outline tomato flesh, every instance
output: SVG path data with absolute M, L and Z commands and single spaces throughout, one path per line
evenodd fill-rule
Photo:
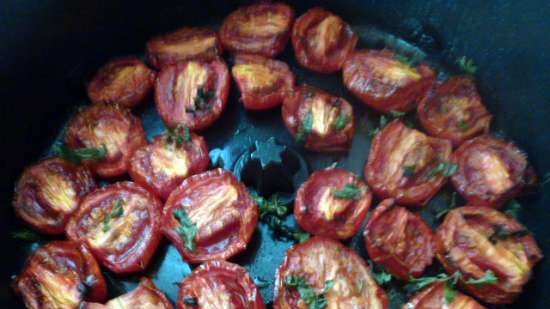
M 457 291 L 450 305 L 446 300 L 445 293 L 445 283 L 439 283 L 434 283 L 417 294 L 404 305 L 401 309 L 437 309 L 441 308 L 452 309 L 484 309 L 486 308 L 472 298 Z

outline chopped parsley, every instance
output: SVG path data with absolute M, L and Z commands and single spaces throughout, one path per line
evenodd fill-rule
M 307 282 L 305 278 L 301 276 L 296 276 L 290 275 L 285 278 L 284 284 L 288 288 L 295 288 L 299 293 L 301 298 L 308 307 L 308 309 L 322 309 L 327 307 L 328 303 L 326 297 L 326 293 L 334 286 L 334 282 L 331 280 L 326 281 L 323 290 L 318 295 L 315 291 Z
M 459 130 L 464 132 L 468 130 L 470 127 L 470 126 L 467 121 L 462 119 L 463 120 L 460 120 L 457 124 L 457 126 Z
M 288 203 L 283 203 L 279 198 L 278 194 L 274 194 L 268 199 L 265 198 L 255 194 L 254 193 L 253 197 L 259 208 L 260 218 L 262 219 L 269 215 L 274 215 L 278 217 L 282 217 L 286 215 L 289 211 L 288 207 Z
M 194 104 L 195 110 L 204 110 L 208 108 L 208 103 L 214 98 L 216 94 L 215 91 L 207 91 L 202 87 L 197 89 L 197 94 L 195 98 Z
M 107 149 L 105 145 L 95 148 L 96 147 L 73 149 L 69 148 L 66 144 L 57 144 L 53 146 L 53 152 L 58 156 L 63 159 L 71 162 L 75 164 L 81 164 L 83 161 L 98 160 L 104 159 L 108 153 Z
M 176 147 L 180 147 L 185 143 L 191 142 L 191 133 L 189 128 L 185 126 L 178 126 L 174 128 L 168 128 L 166 134 L 166 141 L 168 144 L 172 144 L 176 146 Z
M 341 199 L 351 199 L 356 200 L 360 198 L 362 193 L 362 191 L 358 186 L 348 183 L 350 184 L 346 184 L 343 188 L 339 189 L 335 189 L 332 191 L 332 195 L 336 198 Z
M 108 232 L 110 229 L 112 220 L 120 217 L 124 214 L 124 210 L 122 206 L 123 204 L 123 200 L 121 199 L 117 199 L 113 204 L 113 206 L 109 213 L 105 216 L 102 222 L 103 226 L 103 232 Z
M 441 162 L 433 168 L 428 174 L 428 177 L 431 178 L 439 174 L 441 174 L 446 177 L 449 177 L 456 173 L 458 169 L 458 165 L 454 163 L 450 162 Z
M 192 252 L 196 249 L 195 237 L 198 231 L 197 227 L 190 219 L 187 213 L 184 209 L 179 209 L 174 212 L 174 217 L 180 224 L 175 230 L 180 236 L 184 242 L 186 249 Z
M 371 260 L 367 260 L 371 270 L 371 273 L 375 281 L 380 285 L 385 285 L 391 282 L 393 278 L 393 276 L 385 270 L 385 269 L 378 265 L 375 265 Z
M 313 124 L 313 115 L 312 111 L 309 111 L 304 118 L 302 123 L 299 127 L 296 136 L 296 141 L 301 144 L 305 143 L 308 137 L 312 130 Z
M 383 115 L 380 116 L 379 123 L 378 127 L 372 129 L 369 133 L 370 136 L 373 136 L 377 134 L 392 120 L 405 116 L 407 114 L 404 112 L 394 111 L 390 111 L 389 116 Z
M 469 279 L 465 281 L 465 284 L 470 285 L 477 285 L 475 286 L 482 285 L 493 285 L 498 283 L 498 279 L 495 275 L 493 271 L 489 270 L 484 275 L 484 276 L 478 279 Z
M 340 112 L 340 113 L 332 125 L 334 129 L 339 131 L 344 129 L 351 119 L 351 118 L 349 115 L 342 112 Z

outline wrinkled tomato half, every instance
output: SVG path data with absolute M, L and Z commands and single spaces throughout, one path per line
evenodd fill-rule
M 278 60 L 269 59 L 262 56 L 241 54 L 236 56 L 235 60 L 235 64 L 232 68 L 232 74 L 241 93 L 241 98 L 245 108 L 253 110 L 263 110 L 273 108 L 279 106 L 283 101 L 293 90 L 295 79 L 294 75 L 286 63 Z
M 107 295 L 106 283 L 97 262 L 84 246 L 72 241 L 52 241 L 41 247 L 28 258 L 22 271 L 13 283 L 13 288 L 22 298 L 26 307 L 30 309 L 55 308 L 78 309 L 80 304 L 83 300 L 92 301 L 102 301 L 106 299 Z
M 519 223 L 514 219 L 496 210 L 475 205 L 463 207 L 450 211 L 446 216 L 443 222 L 437 229 L 436 238 L 439 246 L 437 256 L 439 260 L 450 274 L 460 271 L 463 282 L 470 279 L 479 279 L 485 276 L 491 270 L 498 279 L 495 284 L 468 284 L 462 285 L 467 291 L 484 302 L 496 304 L 505 304 L 512 303 L 521 292 L 523 287 L 531 277 L 533 266 L 544 257 L 533 236 Z
M 335 240 L 319 237 L 314 237 L 303 243 L 295 246 L 287 252 L 284 262 L 277 271 L 274 306 L 275 309 L 300 309 L 307 308 L 299 292 L 295 286 L 291 286 L 288 282 L 303 280 L 317 295 L 324 292 L 327 304 L 326 308 L 346 308 L 385 309 L 389 308 L 387 296 L 383 289 L 378 286 L 372 276 L 368 267 L 363 259 L 353 251 Z M 331 281 L 333 286 L 327 285 Z
M 426 222 L 418 215 L 407 210 L 406 208 L 394 205 L 394 199 L 386 199 L 379 204 L 371 215 L 364 234 L 365 242 L 369 257 L 375 262 L 381 265 L 393 275 L 399 279 L 404 281 L 408 281 L 410 277 L 420 277 L 428 266 L 431 265 L 435 254 L 435 245 L 434 234 Z
M 326 152 L 335 151 L 345 151 L 350 147 L 355 130 L 353 110 L 351 104 L 344 99 L 333 95 L 327 92 L 306 85 L 302 85 L 283 101 L 282 111 L 282 115 L 285 125 L 298 142 L 304 144 L 305 148 L 314 151 Z
M 228 15 L 222 25 L 219 32 L 220 40 L 224 48 L 235 53 L 249 53 L 261 55 L 268 57 L 274 57 L 283 51 L 287 44 L 290 36 L 290 31 L 294 18 L 294 13 L 291 7 L 282 3 L 258 3 L 242 7 Z
M 453 165 L 450 161 L 452 146 L 449 141 L 430 137 L 419 131 L 406 126 L 399 120 L 394 120 L 382 129 L 373 140 L 365 168 L 365 175 L 367 182 L 377 197 L 382 198 L 394 198 L 397 204 L 416 206 L 423 205 L 433 197 L 444 184 L 447 178 L 442 167 Z
M 320 7 L 309 9 L 309 10 L 297 19 L 293 27 L 292 32 L 291 39 L 297 61 L 303 66 L 313 71 L 320 73 L 333 73 L 339 71 L 342 67 L 347 57 L 352 53 L 356 46 L 358 38 L 349 25 L 340 17 Z
M 216 169 L 188 177 L 170 195 L 165 205 L 163 216 L 163 231 L 167 238 L 171 240 L 188 263 L 198 263 L 218 259 L 227 259 L 245 250 L 255 230 L 258 220 L 258 208 L 244 185 L 238 181 L 232 173 L 221 169 Z M 194 234 L 188 231 L 194 229 Z
M 450 309 L 484 309 L 486 308 L 472 298 L 457 291 L 450 305 L 447 301 L 445 295 L 445 283 L 439 282 L 431 285 L 417 294 L 404 305 L 401 309 L 443 309 L 441 308 Z
M 221 115 L 226 106 L 229 92 L 230 79 L 226 64 L 220 58 L 209 62 L 191 61 L 165 67 L 159 74 L 156 85 L 155 102 L 160 116 L 168 127 L 182 125 L 194 130 L 204 129 L 212 125 Z
M 210 61 L 218 58 L 221 54 L 221 49 L 216 32 L 212 29 L 201 27 L 184 27 L 173 32 L 165 34 L 152 38 L 147 44 L 147 57 L 150 64 L 158 69 L 181 62 L 192 60 L 197 60 Z
M 207 262 L 195 269 L 192 274 L 185 278 L 181 284 L 177 304 L 179 309 L 212 308 L 251 309 L 264 309 L 265 307 L 262 297 L 257 287 L 245 268 L 238 265 L 221 260 Z
M 297 192 L 294 207 L 294 214 L 299 225 L 306 231 L 312 234 L 337 239 L 346 239 L 352 237 L 359 231 L 371 204 L 372 196 L 367 186 L 361 179 L 351 172 L 338 168 L 332 168 L 314 172 L 307 181 L 302 184 Z
M 349 90 L 366 105 L 379 111 L 384 113 L 397 112 L 406 112 L 414 108 L 415 104 L 423 97 L 431 86 L 436 76 L 435 72 L 427 65 L 423 64 L 413 67 L 396 59 L 396 55 L 392 52 L 388 50 L 362 50 L 356 52 L 348 58 L 344 64 L 343 69 L 343 79 L 345 87 Z
M 110 105 L 93 105 L 93 106 L 82 108 L 78 114 L 72 119 L 68 127 L 66 138 L 66 142 L 69 147 L 73 149 L 90 148 L 100 148 L 105 147 L 107 150 L 107 156 L 101 159 L 88 161 L 84 162 L 94 173 L 102 177 L 115 177 L 123 175 L 127 172 L 130 158 L 135 150 L 146 143 L 145 133 L 140 119 L 132 115 L 129 110 L 121 107 Z
M 127 57 L 112 60 L 100 68 L 96 73 L 88 85 L 88 95 L 93 103 L 116 104 L 130 108 L 135 106 L 142 102 L 150 94 L 153 89 L 156 76 L 156 72 L 148 68 L 139 58 L 133 57 Z
M 160 229 L 161 221 L 162 204 L 158 199 L 146 190 L 132 182 L 120 182 L 93 191 L 83 199 L 78 210 L 72 216 L 67 226 L 67 234 L 70 239 L 85 243 L 93 254 L 106 267 L 116 273 L 128 273 L 141 271 L 145 269 L 159 244 L 162 237 Z
M 13 201 L 15 212 L 22 220 L 35 229 L 46 234 L 63 234 L 69 217 L 77 208 L 82 198 L 97 186 L 89 170 L 83 166 L 77 166 L 59 158 L 51 158 L 39 162 L 25 169 L 17 184 Z

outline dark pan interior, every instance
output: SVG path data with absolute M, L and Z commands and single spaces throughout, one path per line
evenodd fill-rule
M 0 4 L 0 87 L 3 146 L 1 168 L 3 175 L 0 233 L 5 250 L 0 262 L 0 308 L 23 308 L 9 287 L 11 276 L 18 272 L 28 252 L 38 245 L 12 239 L 11 233 L 22 228 L 11 208 L 13 185 L 23 167 L 43 156 L 77 106 L 87 103 L 83 84 L 91 72 L 110 57 L 130 54 L 141 55 L 148 37 L 187 25 L 218 25 L 228 12 L 247 1 L 27 1 L 7 0 Z M 519 147 L 525 150 L 543 182 L 549 181 L 550 107 L 550 43 L 548 39 L 550 2 L 541 0 L 528 1 L 493 1 L 464 3 L 440 0 L 421 2 L 389 0 L 339 1 L 300 1 L 293 4 L 298 14 L 315 5 L 321 5 L 343 16 L 360 36 L 360 47 L 380 48 L 386 46 L 408 53 L 425 54 L 441 71 L 452 74 L 459 72 L 455 62 L 461 55 L 473 59 L 479 68 L 477 76 L 478 86 L 486 104 L 495 117 L 493 132 L 515 141 Z M 223 168 L 231 169 L 240 153 L 246 151 L 255 140 L 265 140 L 272 135 L 283 143 L 294 145 L 278 115 L 245 112 L 238 102 L 238 92 L 233 86 L 228 110 L 217 124 L 204 133 L 212 151 L 211 155 Z M 369 130 L 378 124 L 378 115 L 367 110 L 344 89 L 340 75 L 320 76 L 299 68 L 295 62 L 292 50 L 289 46 L 281 58 L 289 63 L 295 72 L 299 82 L 306 82 L 345 97 L 354 105 L 359 125 L 351 151 L 346 155 L 319 155 L 296 149 L 306 160 L 311 171 L 334 163 L 360 174 L 370 145 Z M 278 239 L 261 223 L 249 250 L 233 260 L 247 267 L 254 278 L 272 281 L 275 269 L 282 261 L 290 242 Z M 550 213 L 546 208 L 550 203 L 550 183 L 542 184 L 537 194 L 519 199 L 523 206 L 519 218 L 534 234 L 546 255 L 550 257 Z M 173 301 L 177 293 L 177 283 L 192 270 L 172 247 L 165 243 L 147 273 Z M 550 265 L 546 258 L 536 268 L 535 275 L 516 304 L 506 308 L 546 308 L 550 298 Z M 150 102 L 135 112 L 143 118 L 149 137 L 162 132 L 163 125 Z M 108 274 L 113 296 L 132 288 L 139 276 L 117 277 Z M 431 222 L 434 211 L 449 201 L 448 187 L 433 200 L 423 214 Z M 392 308 L 398 308 L 405 296 L 398 293 L 399 287 L 389 286 Z M 366 257 L 360 236 L 355 237 L 348 243 Z M 266 301 L 271 301 L 273 285 L 261 289 Z

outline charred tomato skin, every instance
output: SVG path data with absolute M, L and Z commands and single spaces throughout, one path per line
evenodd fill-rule
M 450 305 L 447 303 L 445 297 L 445 283 L 439 282 L 440 283 L 435 283 L 429 286 L 412 297 L 401 309 L 435 309 L 439 308 L 456 309 L 484 309 L 486 308 L 472 298 L 458 291 Z
M 265 309 L 264 301 L 259 290 L 245 268 L 235 264 L 221 260 L 213 260 L 205 263 L 195 269 L 192 274 L 185 278 L 180 285 L 177 303 L 178 309 L 192 309 L 197 307 L 185 304 L 186 299 L 196 299 L 199 309 L 206 304 L 218 304 L 223 301 L 218 298 L 223 298 L 227 297 L 231 303 L 231 308 L 238 309 Z
M 366 216 L 372 200 L 372 195 L 367 186 L 359 177 L 352 173 L 343 169 L 337 168 L 332 168 L 314 172 L 307 181 L 302 184 L 297 192 L 294 207 L 294 214 L 298 223 L 305 231 L 318 236 L 322 236 L 334 239 L 347 239 L 355 235 L 359 230 Z M 337 198 L 333 196 L 333 190 L 340 190 L 348 184 L 356 186 L 360 191 L 359 196 L 349 199 Z

